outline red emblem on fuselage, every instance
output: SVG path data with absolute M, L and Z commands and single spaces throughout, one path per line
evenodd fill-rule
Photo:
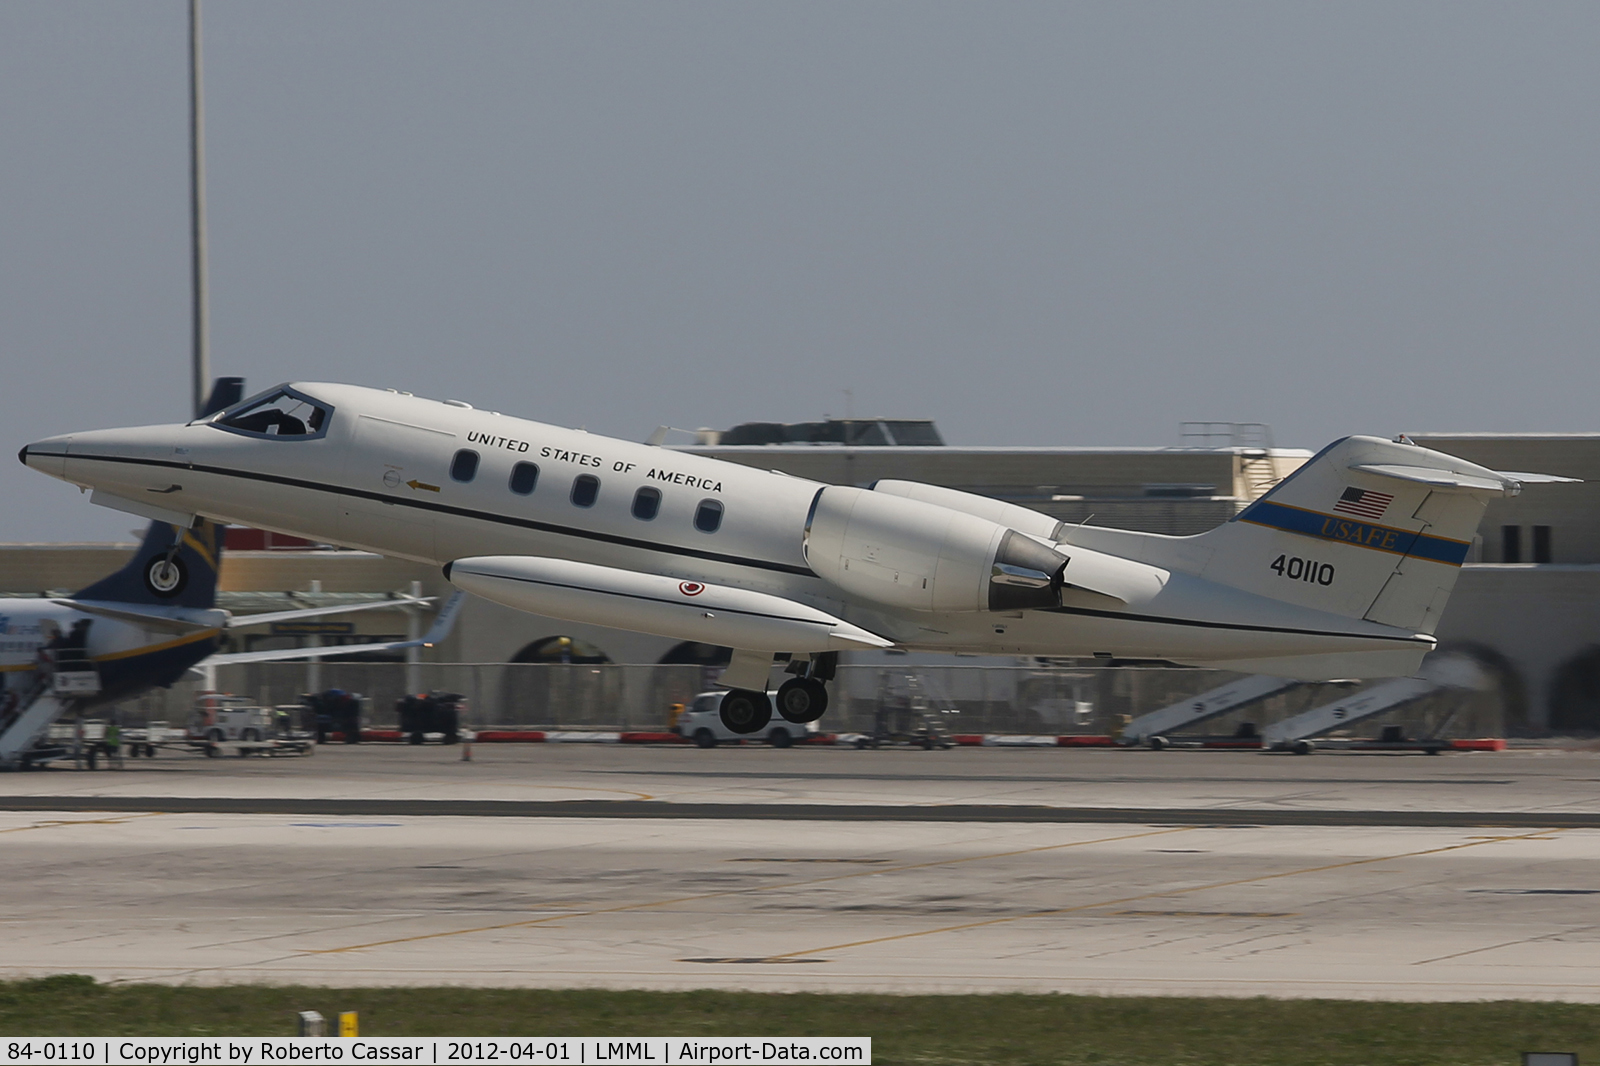
M 686 582 L 680 582 L 679 588 L 680 592 L 686 596 L 696 596 L 700 594 L 706 589 L 702 583 L 684 581 Z

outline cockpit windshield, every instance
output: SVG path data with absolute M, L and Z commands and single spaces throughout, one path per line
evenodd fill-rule
M 280 387 L 250 399 L 220 414 L 213 422 L 217 427 L 252 436 L 303 440 L 321 437 L 326 431 L 332 408 L 288 387 Z

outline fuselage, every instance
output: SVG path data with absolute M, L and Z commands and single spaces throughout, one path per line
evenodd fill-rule
M 99 695 L 84 699 L 89 707 L 129 698 L 149 688 L 172 684 L 191 667 L 218 649 L 221 626 L 187 626 L 157 629 L 103 613 L 118 609 L 116 603 L 90 605 L 104 610 L 83 610 L 72 603 L 50 599 L 0 600 L 0 671 L 6 694 L 19 694 L 31 684 L 41 651 L 53 632 L 70 633 L 75 624 L 88 620 L 84 656 L 95 664 L 101 687 Z
M 229 413 L 193 423 L 72 434 L 28 445 L 22 457 L 30 466 L 118 499 L 441 565 L 465 557 L 522 555 L 564 559 L 777 595 L 829 612 L 907 648 L 1203 662 L 1394 648 L 1417 639 L 1386 626 L 1305 610 L 1181 573 L 1144 567 L 1151 577 L 1121 602 L 1068 589 L 1055 610 L 929 612 L 895 609 L 823 581 L 807 557 L 807 518 L 824 485 L 807 479 L 388 391 L 321 383 L 285 386 L 284 414 L 229 427 Z

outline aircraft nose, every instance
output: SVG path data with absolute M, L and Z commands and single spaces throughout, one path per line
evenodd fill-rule
M 66 459 L 69 453 L 72 437 L 68 435 L 48 438 L 25 445 L 19 450 L 18 457 L 20 462 L 29 467 L 58 478 L 64 477 Z

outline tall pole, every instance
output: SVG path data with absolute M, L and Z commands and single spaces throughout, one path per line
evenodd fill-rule
M 206 400 L 211 377 L 208 326 L 204 177 L 204 122 L 202 87 L 200 0 L 189 0 L 190 63 L 192 277 L 192 399 L 194 416 L 200 415 Z

